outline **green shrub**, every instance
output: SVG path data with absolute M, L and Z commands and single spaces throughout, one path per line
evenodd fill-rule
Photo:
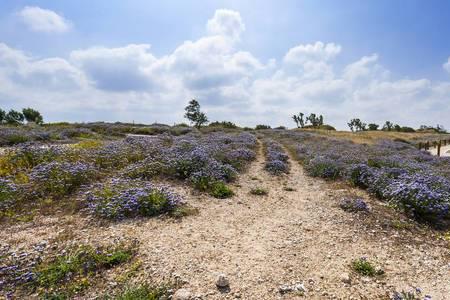
M 217 182 L 213 184 L 210 189 L 210 193 L 213 197 L 221 199 L 228 198 L 232 197 L 234 194 L 234 192 L 226 185 L 222 182 Z
M 227 121 L 222 121 L 220 122 L 216 121 L 211 123 L 207 126 L 212 127 L 220 127 L 230 129 L 234 129 L 239 127 L 235 124 L 231 122 Z
M 255 129 L 258 130 L 271 129 L 271 126 L 267 125 L 265 125 L 259 124 L 261 125 L 256 125 Z
M 11 146 L 14 145 L 27 142 L 31 140 L 30 139 L 29 136 L 25 135 L 15 134 L 14 135 L 10 135 L 5 139 L 7 139 L 6 144 Z
M 364 276 L 368 276 L 372 277 L 377 275 L 381 275 L 384 273 L 381 269 L 377 270 L 373 264 L 366 259 L 366 258 L 363 257 L 355 260 L 353 260 L 351 265 L 353 270 L 358 273 Z
M 253 187 L 250 191 L 251 194 L 256 195 L 267 195 L 268 193 L 268 191 L 266 189 L 258 187 L 254 188 Z

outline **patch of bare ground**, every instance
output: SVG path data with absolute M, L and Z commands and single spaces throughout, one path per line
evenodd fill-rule
M 388 299 L 393 291 L 418 287 L 435 299 L 447 299 L 450 294 L 450 249 L 447 242 L 439 240 L 437 232 L 406 220 L 398 213 L 381 202 L 371 198 L 364 192 L 339 183 L 331 183 L 306 176 L 301 166 L 291 158 L 290 174 L 282 176 L 272 176 L 264 171 L 264 158 L 260 147 L 257 159 L 234 186 L 235 197 L 225 200 L 219 200 L 203 194 L 193 194 L 187 187 L 177 186 L 178 191 L 184 195 L 190 205 L 198 209 L 200 213 L 177 220 L 166 217 L 133 220 L 111 223 L 100 223 L 88 217 L 78 215 L 36 218 L 32 223 L 11 225 L 1 230 L 0 237 L 1 241 L 15 247 L 26 248 L 43 240 L 53 243 L 110 243 L 119 238 L 137 239 L 140 243 L 138 254 L 139 267 L 129 278 L 130 283 L 147 281 L 158 282 L 177 282 L 201 299 Z M 367 214 L 348 213 L 339 208 L 339 199 L 350 193 L 364 197 L 371 207 L 371 212 Z M 350 265 L 353 259 L 366 257 L 384 270 L 386 274 L 374 278 L 362 277 L 351 270 Z M 113 289 L 118 278 L 123 275 L 124 270 L 108 271 L 105 277 L 106 281 L 100 289 Z M 230 282 L 230 290 L 220 292 L 215 285 L 216 276 L 221 273 L 226 274 Z M 305 291 L 280 291 L 280 286 L 302 283 Z M 249 193 L 254 187 L 268 190 L 268 195 L 259 196 Z M 90 289 L 86 297 L 94 298 L 99 293 L 97 289 Z

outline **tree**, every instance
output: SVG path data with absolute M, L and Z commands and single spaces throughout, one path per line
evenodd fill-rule
M 305 119 L 310 122 L 313 127 L 318 127 L 320 122 L 319 118 L 317 117 L 315 113 L 311 113 L 310 116 L 309 116 Z
M 200 127 L 208 122 L 208 120 L 206 114 L 200 111 L 200 105 L 198 101 L 194 99 L 193 98 L 185 108 L 186 113 L 185 113 L 184 117 L 188 119 L 191 123 L 193 123 L 196 128 L 200 128 Z
M 6 115 L 5 117 L 5 121 L 7 124 L 14 125 L 19 125 L 23 123 L 24 119 L 24 115 L 20 112 L 14 110 L 10 110 Z
M 385 131 L 392 131 L 393 127 L 394 129 L 394 124 L 392 122 L 388 121 L 387 120 L 383 126 L 382 130 Z
M 304 128 L 305 125 L 304 114 L 300 112 L 298 115 L 295 115 L 292 117 L 297 126 L 297 128 Z
M 23 115 L 27 122 L 33 122 L 37 124 L 42 124 L 43 122 L 43 118 L 40 112 L 31 108 L 24 108 L 22 111 Z
M 270 125 L 258 124 L 260 125 L 256 125 L 255 130 L 258 130 L 271 129 L 271 126 Z
M 374 131 L 378 130 L 379 126 L 379 125 L 374 123 L 370 123 L 369 125 L 368 123 L 368 130 L 370 131 Z
M 324 119 L 322 115 L 320 115 L 318 119 L 318 125 L 321 126 L 323 125 Z
M 6 114 L 6 112 L 4 110 L 0 109 L 0 124 L 3 124 L 5 120 Z
M 301 128 L 304 128 L 305 124 L 304 115 L 304 113 L 300 112 L 298 116 L 299 116 L 299 123 Z
M 363 131 L 367 130 L 366 125 L 366 123 L 364 123 L 358 118 L 354 118 L 353 120 L 352 118 L 348 124 L 348 125 L 352 132 L 357 131 Z
M 297 115 L 293 115 L 292 117 L 294 121 L 296 124 L 297 128 L 300 128 L 298 116 Z

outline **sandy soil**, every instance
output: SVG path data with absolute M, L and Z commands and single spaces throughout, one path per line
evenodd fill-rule
M 214 199 L 206 195 L 193 194 L 187 187 L 177 187 L 184 194 L 189 204 L 199 209 L 199 214 L 186 217 L 178 221 L 164 217 L 100 225 L 91 219 L 81 216 L 49 217 L 41 218 L 28 225 L 16 225 L 1 229 L 0 239 L 5 243 L 24 248 L 44 240 L 56 242 L 64 238 L 72 242 L 103 243 L 126 237 L 140 240 L 139 257 L 143 265 L 131 281 L 138 282 L 147 280 L 160 281 L 176 280 L 199 299 L 388 299 L 393 291 L 418 287 L 435 299 L 450 299 L 450 248 L 447 242 L 438 239 L 438 233 L 411 223 L 403 226 L 394 226 L 404 217 L 378 201 L 371 199 L 363 191 L 353 190 L 342 184 L 331 183 L 307 177 L 299 164 L 291 160 L 291 173 L 285 176 L 274 177 L 264 171 L 264 158 L 260 149 L 257 160 L 233 187 L 237 194 L 232 198 L 225 200 Z M 377 278 L 362 277 L 351 271 L 350 261 L 363 255 L 385 270 L 385 275 Z M 353 214 L 342 211 L 338 206 L 339 199 L 350 193 L 360 195 L 369 203 L 372 211 L 368 214 Z M 230 291 L 219 291 L 215 285 L 216 276 L 220 273 L 226 274 L 230 281 Z M 307 291 L 303 294 L 296 292 L 280 293 L 279 286 L 302 283 Z M 257 196 L 249 194 L 250 188 L 263 187 L 269 191 L 268 196 Z M 108 281 L 113 281 L 115 275 L 111 272 L 105 275 Z M 296 191 L 286 191 L 283 187 L 290 187 Z M 91 290 L 89 295 L 94 296 L 97 290 Z

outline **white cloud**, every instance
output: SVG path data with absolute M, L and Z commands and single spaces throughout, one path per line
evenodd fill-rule
M 301 110 L 306 113 L 316 112 L 324 115 L 326 122 L 344 129 L 349 118 L 359 117 L 368 122 L 382 122 L 389 120 L 408 126 L 418 126 L 422 124 L 433 124 L 438 120 L 445 120 L 450 111 L 450 82 L 437 82 L 426 79 L 393 78 L 388 69 L 382 66 L 377 54 L 365 56 L 340 68 L 334 61 L 343 49 L 339 44 L 319 42 L 312 44 L 301 44 L 288 50 L 279 64 L 273 59 L 263 63 L 250 52 L 239 49 L 238 38 L 245 28 L 238 12 L 219 10 L 206 26 L 207 35 L 196 40 L 183 42 L 171 52 L 159 57 L 153 54 L 149 44 L 132 44 L 114 48 L 96 47 L 72 51 L 69 59 L 59 58 L 38 59 L 0 43 L 0 106 L 33 106 L 42 110 L 49 120 L 78 120 L 133 121 L 149 123 L 156 121 L 170 123 L 182 121 L 184 107 L 189 99 L 197 98 L 212 120 L 230 120 L 243 125 L 254 125 L 262 122 L 274 125 L 291 125 L 290 115 Z
M 226 36 L 233 39 L 239 39 L 242 32 L 245 31 L 245 25 L 242 20 L 239 12 L 226 9 L 220 9 L 215 11 L 214 17 L 207 22 L 207 30 L 210 35 L 221 35 Z
M 82 70 L 97 88 L 108 91 L 140 91 L 149 90 L 155 87 L 157 79 L 152 77 L 152 70 L 157 60 L 150 52 L 150 45 L 144 44 L 137 45 L 133 44 L 124 47 L 116 48 L 95 47 L 83 50 L 77 50 L 72 52 L 69 59 Z
M 8 81 L 22 89 L 25 88 L 54 90 L 63 90 L 79 88 L 85 84 L 84 76 L 81 71 L 76 68 L 67 61 L 61 58 L 36 59 L 25 54 L 19 50 L 13 49 L 4 44 L 0 43 L 0 74 Z
M 18 13 L 24 23 L 33 31 L 50 33 L 52 32 L 59 33 L 63 33 L 68 31 L 71 27 L 71 23 L 62 16 L 59 15 L 54 11 L 34 6 L 26 6 Z
M 449 73 L 450 73 L 450 57 L 449 57 L 447 62 L 443 64 L 443 68 Z
M 290 49 L 284 58 L 284 62 L 289 64 L 300 65 L 308 62 L 315 61 L 313 62 L 327 61 L 337 56 L 342 50 L 341 46 L 333 43 L 324 44 L 324 43 L 319 41 L 314 44 L 299 45 Z
M 363 57 L 357 61 L 346 66 L 343 72 L 343 77 L 347 80 L 352 82 L 366 80 L 386 80 L 390 75 L 388 71 L 381 66 L 378 62 L 379 58 L 377 54 L 371 54 L 373 55 Z

